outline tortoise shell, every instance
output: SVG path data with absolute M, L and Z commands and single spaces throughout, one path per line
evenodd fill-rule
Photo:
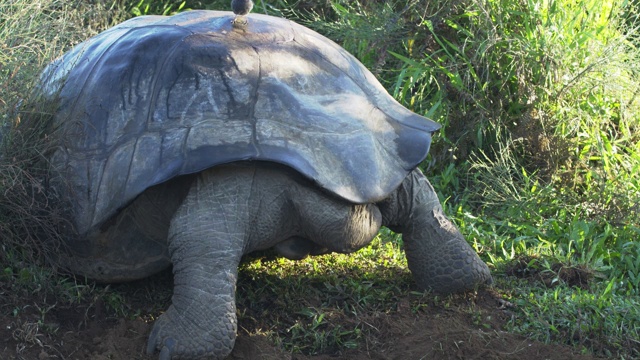
M 440 128 L 438 124 L 407 109 L 395 101 L 368 70 L 355 58 L 332 41 L 307 28 L 285 19 L 251 13 L 245 27 L 232 26 L 233 12 L 191 11 L 169 17 L 147 16 L 133 18 L 78 45 L 48 66 L 43 73 L 41 90 L 57 107 L 53 124 L 59 136 L 51 161 L 67 181 L 75 228 L 81 235 L 100 226 L 148 188 L 185 174 L 196 173 L 219 164 L 250 160 L 268 161 L 288 165 L 332 193 L 353 203 L 371 203 L 385 198 L 427 156 L 433 132 Z

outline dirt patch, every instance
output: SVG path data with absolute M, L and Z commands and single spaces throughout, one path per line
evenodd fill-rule
M 596 276 L 595 272 L 584 265 L 569 265 L 556 262 L 549 265 L 545 265 L 540 257 L 524 255 L 515 259 L 512 263 L 506 270 L 506 274 L 518 278 L 529 279 L 543 283 L 548 287 L 554 287 L 563 284 L 584 289 L 588 289 L 592 279 Z
M 262 359 L 318 360 L 325 359 L 376 359 L 380 360 L 425 359 L 595 359 L 591 356 L 578 354 L 573 347 L 558 345 L 547 345 L 503 331 L 504 325 L 512 314 L 510 309 L 491 291 L 481 291 L 476 295 L 441 301 L 433 301 L 418 309 L 413 306 L 415 294 L 400 295 L 395 310 L 360 315 L 358 319 L 366 328 L 366 334 L 356 349 L 338 349 L 329 354 L 306 355 L 289 353 L 273 343 L 260 329 L 251 328 L 253 321 L 240 319 L 240 332 L 230 360 Z M 17 309 L 18 316 L 14 316 L 6 305 L 0 317 L 0 359 L 45 360 L 49 359 L 84 360 L 115 360 L 156 359 L 158 356 L 148 356 L 144 353 L 147 337 L 153 325 L 148 316 L 140 316 L 133 319 L 116 318 L 101 301 L 75 306 L 57 305 L 45 310 L 26 299 L 24 307 Z

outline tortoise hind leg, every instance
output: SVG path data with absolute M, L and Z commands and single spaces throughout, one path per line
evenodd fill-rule
M 175 214 L 169 230 L 169 252 L 173 262 L 174 282 L 174 292 L 171 305 L 167 311 L 157 319 L 148 341 L 147 352 L 160 351 L 160 360 L 206 356 L 222 360 L 233 350 L 237 329 L 235 299 L 237 268 L 242 255 L 245 242 L 245 228 L 247 209 L 239 209 L 245 202 L 241 200 L 246 195 L 234 191 L 228 187 L 218 188 L 211 173 L 203 172 L 193 185 L 185 200 Z

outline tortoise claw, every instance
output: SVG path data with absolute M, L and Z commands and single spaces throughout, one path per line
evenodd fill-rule
M 156 349 L 157 341 L 157 337 L 158 329 L 154 326 L 149 336 L 147 343 L 146 353 L 150 355 L 154 353 Z
M 164 346 L 161 351 L 159 356 L 159 360 L 171 360 L 171 350 L 166 346 Z
M 194 359 L 207 358 L 222 359 L 226 358 L 232 349 L 235 338 L 235 328 L 228 329 L 229 333 L 218 333 L 220 326 L 208 326 L 215 330 L 212 332 L 201 331 L 194 335 L 184 325 L 180 320 L 176 322 L 175 309 L 171 306 L 167 311 L 157 319 L 149 336 L 146 350 L 147 354 L 151 355 L 159 351 L 159 360 L 183 359 Z
M 171 360 L 174 351 L 177 347 L 177 341 L 172 337 L 168 337 L 164 339 L 159 339 L 158 336 L 160 332 L 160 328 L 158 326 L 154 326 L 152 331 L 149 336 L 146 352 L 150 355 L 155 353 L 156 349 L 160 349 L 159 360 Z

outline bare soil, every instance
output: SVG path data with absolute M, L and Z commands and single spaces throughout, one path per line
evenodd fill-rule
M 358 315 L 357 321 L 367 328 L 356 349 L 334 348 L 328 353 L 311 355 L 288 352 L 269 338 L 255 319 L 240 315 L 239 320 L 239 333 L 235 347 L 229 359 L 289 359 L 293 360 L 354 359 L 404 360 L 419 359 L 595 359 L 592 355 L 579 354 L 577 350 L 569 346 L 544 344 L 503 330 L 506 323 L 516 310 L 490 290 L 483 290 L 475 295 L 456 298 L 445 301 L 434 301 L 416 310 L 411 293 L 398 295 L 396 306 L 390 310 Z M 153 306 L 165 306 L 169 296 L 165 293 L 158 302 L 162 305 L 137 304 L 135 299 L 126 304 L 130 311 L 144 314 L 137 316 L 118 316 L 98 297 L 92 301 L 76 305 L 64 304 L 37 305 L 43 301 L 25 297 L 23 304 L 9 304 L 8 285 L 0 285 L 0 359 L 11 360 L 15 359 L 38 360 L 52 359 L 83 360 L 106 360 L 157 359 L 145 354 L 146 341 L 152 325 Z M 149 301 L 149 291 L 143 283 L 135 286 L 132 292 L 144 294 L 141 301 Z M 281 324 L 265 324 L 275 329 Z

